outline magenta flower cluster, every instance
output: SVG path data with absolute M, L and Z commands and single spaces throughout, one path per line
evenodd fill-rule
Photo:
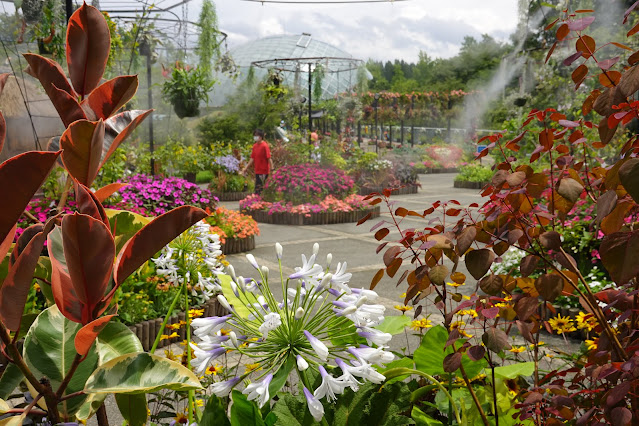
M 318 203 L 329 195 L 342 199 L 352 192 L 354 184 L 353 179 L 342 171 L 337 169 L 321 167 L 313 164 L 301 164 L 281 167 L 270 176 L 266 184 L 263 195 L 266 200 L 274 201 L 281 200 L 298 204 L 309 202 Z
M 172 209 L 184 205 L 191 205 L 205 209 L 214 207 L 218 199 L 212 195 L 208 189 L 202 189 L 197 185 L 180 178 L 172 177 L 149 176 L 142 174 L 137 174 L 122 181 L 129 184 L 119 191 L 120 199 L 110 207 L 131 211 L 147 216 L 155 216 L 163 214 Z
M 51 217 L 58 213 L 57 208 L 59 200 L 47 197 L 40 198 L 33 198 L 24 210 L 29 213 L 39 222 L 44 223 Z M 35 223 L 32 219 L 23 213 L 17 225 L 14 241 L 17 241 L 24 231 L 27 228 Z M 68 200 L 64 208 L 62 209 L 64 214 L 72 214 L 76 209 L 76 203 L 72 200 Z
M 364 198 L 366 197 L 355 194 L 350 195 L 343 200 L 340 200 L 330 195 L 327 196 L 318 203 L 305 203 L 296 205 L 291 202 L 282 201 L 270 202 L 263 200 L 258 194 L 253 194 L 243 199 L 239 203 L 241 210 L 265 210 L 268 214 L 281 213 L 289 213 L 302 214 L 309 217 L 311 213 L 330 212 L 348 212 L 356 210 L 362 210 L 369 207 L 369 203 Z

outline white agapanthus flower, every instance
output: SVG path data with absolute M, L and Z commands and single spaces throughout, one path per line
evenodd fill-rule
M 242 357 L 260 365 L 259 370 L 237 367 L 235 378 L 214 384 L 213 391 L 217 396 L 226 396 L 235 387 L 248 383 L 242 392 L 262 406 L 268 402 L 272 393 L 280 390 L 271 388 L 272 378 L 283 368 L 291 368 L 303 385 L 308 408 L 314 418 L 319 422 L 325 414 L 321 399 L 331 402 L 348 387 L 354 391 L 366 381 L 381 383 L 385 378 L 372 365 L 383 366 L 394 358 L 393 354 L 385 350 L 392 336 L 375 328 L 384 320 L 384 306 L 375 303 L 378 296 L 374 291 L 348 287 L 352 274 L 346 272 L 346 263 L 339 262 L 334 274 L 329 272 L 329 267 L 316 264 L 319 246 L 315 245 L 309 258 L 302 254 L 302 266 L 295 268 L 295 272 L 278 284 L 285 299 L 277 299 L 271 290 L 269 279 L 282 276 L 282 245 L 276 245 L 276 260 L 280 268 L 279 273 L 271 273 L 252 256 L 246 257 L 260 276 L 252 279 L 235 276 L 235 270 L 228 268 L 233 282 L 230 292 L 226 286 L 223 294 L 216 297 L 229 314 L 225 316 L 199 319 L 193 322 L 194 333 L 200 341 L 194 348 L 195 358 L 191 363 L 199 371 L 203 371 L 224 351 L 225 355 Z M 308 381 L 308 370 L 313 370 L 322 377 L 321 383 L 314 391 Z M 339 376 L 328 373 L 341 371 Z M 327 256 L 328 263 L 332 262 L 332 256 Z M 226 331 L 221 335 L 222 325 Z
M 201 221 L 191 227 L 162 249 L 160 256 L 151 259 L 155 265 L 157 273 L 165 277 L 167 281 L 176 286 L 180 286 L 185 282 L 191 286 L 191 295 L 203 303 L 221 292 L 221 286 L 217 275 L 223 272 L 223 266 L 221 262 L 222 253 L 220 240 L 218 235 L 210 231 L 210 227 L 206 222 Z

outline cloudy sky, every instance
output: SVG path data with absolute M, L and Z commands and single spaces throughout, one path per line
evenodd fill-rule
M 395 2 L 331 5 L 256 3 L 238 0 L 216 0 L 220 29 L 228 34 L 228 43 L 230 48 L 258 38 L 278 34 L 297 34 L 308 32 L 315 38 L 337 46 L 361 59 L 372 58 L 382 60 L 403 59 L 409 61 L 416 61 L 420 50 L 427 52 L 430 57 L 450 57 L 457 53 L 464 36 L 469 35 L 478 38 L 485 33 L 505 42 L 517 26 L 517 0 L 411 0 Z M 200 0 L 193 0 L 189 7 L 189 15 L 196 21 Z

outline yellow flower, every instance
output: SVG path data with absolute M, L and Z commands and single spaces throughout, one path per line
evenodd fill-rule
M 34 286 L 34 288 L 36 292 L 40 292 L 41 290 L 41 289 L 38 283 L 35 283 Z
M 432 325 L 431 320 L 424 318 L 417 320 L 413 320 L 411 323 L 410 328 L 418 331 L 423 329 L 432 327 Z
M 538 348 L 539 347 L 545 346 L 545 342 L 541 341 L 540 340 L 537 344 Z M 530 344 L 529 347 L 530 350 L 534 350 L 535 346 L 535 344 Z
M 177 332 L 173 332 L 171 335 L 167 335 L 165 334 L 161 335 L 160 341 L 161 340 L 165 340 L 170 339 L 176 337 L 178 337 L 178 333 Z
M 457 312 L 457 315 L 463 316 L 465 315 L 469 315 L 473 317 L 474 318 L 476 318 L 478 315 L 475 309 L 467 309 L 465 310 L 461 310 Z
M 549 323 L 552 329 L 556 331 L 558 335 L 559 334 L 576 331 L 576 329 L 573 324 L 573 320 L 568 317 L 562 317 L 559 313 L 556 318 L 549 319 Z
M 176 330 L 180 329 L 180 328 L 182 324 L 180 323 L 177 323 L 173 324 L 167 324 L 166 327 L 167 329 L 172 330 Z
M 233 330 L 227 329 L 222 329 L 224 328 L 220 329 L 220 335 L 223 336 L 229 335 L 229 333 Z
M 406 311 L 412 310 L 412 307 L 407 306 L 403 305 L 395 305 L 394 308 L 402 312 L 403 313 L 408 312 Z
M 598 342 L 599 338 L 593 338 L 592 340 L 588 340 L 590 339 L 585 340 L 585 344 L 588 350 L 589 351 L 596 350 L 598 347 Z
M 177 357 L 173 352 L 172 350 L 166 348 L 165 353 L 166 358 L 172 361 L 177 361 Z
M 204 313 L 204 309 L 192 309 L 188 311 L 189 313 L 189 317 L 192 318 L 196 318 L 201 317 Z
M 406 297 L 406 293 L 405 292 L 401 294 L 400 297 L 400 298 L 404 299 Z
M 526 347 L 524 346 L 512 346 L 509 350 L 510 352 L 515 353 L 515 354 L 520 353 L 526 350 Z
M 587 329 L 587 331 L 592 331 L 597 325 L 597 320 L 593 314 L 586 314 L 580 311 L 576 318 L 577 324 L 577 328 L 582 329 Z
M 216 375 L 222 371 L 223 369 L 223 367 L 221 365 L 217 364 L 216 365 L 212 365 L 207 368 L 205 372 L 205 374 L 210 375 Z
M 455 288 L 466 284 L 464 283 L 449 282 L 445 283 L 450 286 L 455 287 Z
M 251 364 L 245 364 L 245 373 L 249 373 L 255 371 L 261 370 L 260 364 L 258 363 L 255 363 Z
M 467 333 L 463 328 L 463 327 L 466 323 L 463 321 L 457 321 L 452 323 L 451 322 L 450 329 L 451 331 L 457 329 L 461 336 L 468 337 L 468 338 L 473 337 L 473 336 Z
M 197 399 L 195 402 L 196 406 L 199 407 L 203 407 L 204 405 L 204 401 L 201 399 Z

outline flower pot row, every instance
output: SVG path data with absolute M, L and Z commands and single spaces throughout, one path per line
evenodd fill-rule
M 307 213 L 296 213 L 282 212 L 269 214 L 268 212 L 261 210 L 243 210 L 242 213 L 250 215 L 258 222 L 263 223 L 283 225 L 315 225 L 332 224 L 356 222 L 370 212 L 372 217 L 378 217 L 380 214 L 380 209 L 378 205 L 367 209 L 348 212 L 329 212 Z
M 405 186 L 398 188 L 392 190 L 392 195 L 401 195 L 414 194 L 418 193 L 418 184 L 410 184 Z M 372 193 L 382 193 L 385 187 L 377 186 L 365 186 L 359 188 L 357 193 L 360 195 L 368 195 Z
M 481 182 L 461 181 L 454 181 L 454 187 L 456 188 L 475 189 L 479 190 L 485 188 L 483 187 L 489 183 L 487 182 Z
M 147 351 L 151 348 L 160 329 L 164 318 L 147 320 L 137 324 L 128 327 L 140 340 L 144 350 Z M 196 309 L 204 309 L 203 317 L 218 316 L 226 315 L 225 309 L 219 303 L 215 297 L 204 304 L 193 308 Z M 160 348 L 175 343 L 184 341 L 186 337 L 186 327 L 181 327 L 176 331 L 179 336 L 168 339 L 160 340 L 158 347 Z M 186 320 L 186 315 L 183 311 L 170 316 L 167 325 L 179 323 Z M 174 332 L 166 327 L 162 334 L 170 335 Z
M 242 192 L 212 192 L 213 195 L 218 198 L 219 201 L 238 201 L 243 199 L 252 194 L 252 192 L 250 191 L 246 191 Z
M 222 251 L 224 255 L 227 255 L 245 252 L 255 249 L 255 235 L 250 236 L 245 238 L 226 238 L 224 244 L 222 244 Z

